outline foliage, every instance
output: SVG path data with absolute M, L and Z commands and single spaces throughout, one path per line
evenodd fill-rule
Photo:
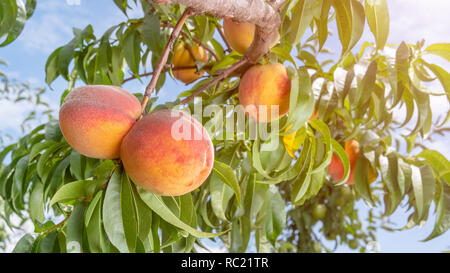
M 291 80 L 290 112 L 280 120 L 283 133 L 269 132 L 271 138 L 250 140 L 227 134 L 225 124 L 219 129 L 216 117 L 203 118 L 202 123 L 212 132 L 216 155 L 213 173 L 199 189 L 179 197 L 163 197 L 146 192 L 134 185 L 123 170 L 120 161 L 103 161 L 84 157 L 71 149 L 63 137 L 56 121 L 41 125 L 1 152 L 0 161 L 8 155 L 12 158 L 0 174 L 0 194 L 5 200 L 5 216 L 28 214 L 35 224 L 35 236 L 26 235 L 17 243 L 16 252 L 192 252 L 203 246 L 202 237 L 221 242 L 232 252 L 246 251 L 253 236 L 257 252 L 328 251 L 316 234 L 315 228 L 328 239 L 364 251 L 375 238 L 376 220 L 390 215 L 403 203 L 408 205 L 409 222 L 403 229 L 422 224 L 432 213 L 436 214 L 435 227 L 428 240 L 440 235 L 450 228 L 450 163 L 443 155 L 424 146 L 423 141 L 444 130 L 450 114 L 439 122 L 433 122 L 430 98 L 435 95 L 450 100 L 450 74 L 438 65 L 426 62 L 426 54 L 438 55 L 449 61 L 450 44 L 425 45 L 423 41 L 413 44 L 388 45 L 389 19 L 386 1 L 290 0 L 282 6 L 281 41 L 262 62 L 275 61 L 288 63 Z M 98 38 L 90 25 L 83 29 L 74 29 L 74 38 L 67 44 L 58 48 L 49 56 L 46 66 L 46 81 L 50 85 L 59 75 L 69 82 L 61 102 L 79 79 L 86 84 L 122 85 L 125 80 L 142 79 L 150 67 L 155 68 L 171 30 L 184 8 L 178 5 L 162 6 L 143 0 L 135 8 L 142 8 L 146 16 L 114 25 Z M 213 35 L 220 24 L 219 19 L 208 15 L 199 15 L 189 18 L 180 38 L 189 42 L 200 41 L 218 56 L 218 61 L 212 58 L 203 68 L 213 77 L 215 72 L 236 62 L 242 56 L 236 52 L 229 53 Z M 348 176 L 349 164 L 341 143 L 349 139 L 358 139 L 361 149 L 355 172 L 355 184 L 351 186 L 336 184 L 326 175 L 333 152 L 340 156 Z M 237 105 L 238 78 L 229 77 L 200 95 L 203 105 Z M 329 35 L 328 24 L 336 23 L 342 48 L 339 61 L 319 61 L 328 52 L 324 46 Z M 373 207 L 385 207 L 381 216 L 370 212 L 367 220 L 369 227 L 363 228 L 354 203 L 360 198 Z M 199 80 L 190 90 L 181 93 L 176 101 L 149 107 L 148 111 L 180 105 L 181 99 L 189 96 L 210 80 Z M 376 43 L 365 42 L 359 54 L 352 51 L 362 35 L 366 18 Z M 268 151 L 272 139 L 277 138 L 283 143 L 284 135 L 296 132 L 295 141 Z M 312 212 L 319 203 L 327 207 L 325 219 L 313 219 Z M 436 93 L 427 89 L 427 83 L 438 80 L 446 93 Z M 367 173 L 369 166 L 379 173 L 378 182 L 370 185 Z M 115 4 L 126 14 L 132 1 L 114 0 Z M 170 66 L 159 79 L 158 88 L 164 84 L 167 74 L 171 75 Z M 405 135 L 399 135 L 397 130 L 411 124 L 413 128 Z M 193 112 L 196 100 L 191 100 L 183 108 Z M 401 120 L 393 113 L 405 108 L 405 117 Z M 51 214 L 64 220 L 56 225 L 50 218 Z M 318 119 L 309 119 L 315 108 L 319 114 Z M 430 212 L 430 206 L 434 201 L 436 211 Z M 293 158 L 287 149 L 295 151 Z M 312 34 L 305 38 L 308 28 Z
M 38 122 L 41 122 L 44 117 L 47 119 L 52 119 L 52 109 L 43 96 L 46 91 L 45 88 L 32 87 L 29 83 L 18 81 L 7 76 L 6 71 L 0 71 L 0 101 L 12 103 L 20 103 L 28 108 L 29 108 L 24 119 L 20 125 L 21 133 L 29 132 Z M 0 132 L 0 147 L 13 140 L 13 136 L 7 133 Z M 6 62 L 0 60 L 0 64 L 6 65 Z
M 23 29 L 26 21 L 28 19 L 33 15 L 36 5 L 36 0 L 6 0 L 0 2 L 0 47 L 3 47 L 13 42 L 19 36 Z

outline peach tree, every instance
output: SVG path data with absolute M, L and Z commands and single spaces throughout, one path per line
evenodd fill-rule
M 389 13 L 386 0 L 231 0 L 227 1 L 211 0 L 114 0 L 114 4 L 127 16 L 129 9 L 142 9 L 143 18 L 132 18 L 111 27 L 100 37 L 95 36 L 92 26 L 73 30 L 74 38 L 49 55 L 45 68 L 47 85 L 60 76 L 69 83 L 61 98 L 61 105 L 77 86 L 120 86 L 130 81 L 150 82 L 133 91 L 142 108 L 136 125 L 154 113 L 176 108 L 192 114 L 200 102 L 204 108 L 214 104 L 223 110 L 222 114 L 196 117 L 209 132 L 214 148 L 214 159 L 211 172 L 198 188 L 181 195 L 166 196 L 145 189 L 128 172 L 120 158 L 106 159 L 87 157 L 71 146 L 57 119 L 40 125 L 0 152 L 0 195 L 4 202 L 4 219 L 8 224 L 12 214 L 34 222 L 34 232 L 21 238 L 15 247 L 15 252 L 195 252 L 204 246 L 206 238 L 218 242 L 232 252 L 255 250 L 261 252 L 312 252 L 331 251 L 324 239 L 365 252 L 374 240 L 377 228 L 393 229 L 380 224 L 403 204 L 408 208 L 409 217 L 406 229 L 434 220 L 434 228 L 426 241 L 438 236 L 450 229 L 450 163 L 440 152 L 426 148 L 434 136 L 445 134 L 450 111 L 444 117 L 434 118 L 430 100 L 433 95 L 450 101 L 450 75 L 445 69 L 426 60 L 428 55 L 437 55 L 450 62 L 450 43 L 426 45 L 424 41 L 388 45 Z M 269 138 L 250 138 L 251 118 L 246 122 L 243 136 L 228 131 L 229 125 L 218 121 L 229 113 L 227 106 L 243 105 L 241 91 L 252 88 L 251 97 L 263 104 L 276 104 L 285 112 L 278 117 L 279 129 L 270 122 L 258 122 L 268 126 Z M 0 37 L 7 37 L 5 43 L 12 42 L 21 31 L 28 10 L 34 10 L 35 1 L 2 0 Z M 170 90 L 179 94 L 175 101 L 157 103 L 158 94 L 170 77 L 191 84 L 183 90 Z M 331 23 L 336 25 L 340 44 L 338 60 L 328 60 L 326 44 Z M 356 202 L 363 199 L 371 208 L 366 219 L 360 219 Z M 360 51 L 353 51 L 365 30 L 373 34 L 374 42 L 363 42 Z M 430 90 L 429 82 L 439 81 L 443 91 Z M 288 82 L 281 87 L 269 81 L 285 77 Z M 253 72 L 255 68 L 266 67 L 266 71 Z M 278 66 L 285 68 L 281 74 L 275 70 Z M 274 138 L 279 145 L 272 146 Z

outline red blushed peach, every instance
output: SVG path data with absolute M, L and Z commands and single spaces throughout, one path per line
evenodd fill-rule
M 124 139 L 121 146 L 121 157 L 125 170 L 135 183 L 148 191 L 165 196 L 178 196 L 191 192 L 200 186 L 207 178 L 211 172 L 214 160 L 214 148 L 206 129 L 194 118 L 182 112 L 174 110 L 160 110 L 147 115 L 136 123 Z
M 359 144 L 357 140 L 352 139 L 345 142 L 345 152 L 349 160 L 350 166 L 350 172 L 348 180 L 347 179 L 346 184 L 350 185 L 354 184 L 354 173 L 356 164 L 359 157 Z M 331 162 L 328 168 L 328 173 L 332 178 L 334 180 L 339 181 L 343 179 L 344 173 L 344 168 L 343 164 L 337 155 L 333 154 Z M 369 165 L 368 174 L 368 178 L 370 184 L 375 181 L 378 175 Z
M 286 114 L 289 110 L 289 100 L 290 96 L 291 82 L 285 66 L 277 63 L 275 64 L 255 65 L 248 70 L 244 75 L 241 80 L 239 88 L 239 98 L 240 102 L 246 109 L 248 115 L 255 120 L 259 122 L 269 122 L 279 118 Z M 276 112 L 272 113 L 273 107 L 278 107 L 278 115 Z
M 139 100 L 133 95 L 124 89 L 115 86 L 93 85 L 89 85 L 73 89 L 66 98 L 59 112 L 59 119 L 61 130 L 65 138 L 71 147 L 81 154 L 89 157 L 103 159 L 114 159 L 119 157 L 120 147 L 122 140 L 134 124 L 136 119 L 140 116 L 141 110 L 141 106 Z

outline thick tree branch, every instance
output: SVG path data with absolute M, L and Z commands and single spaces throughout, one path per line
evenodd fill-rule
M 150 82 L 146 88 L 142 102 L 142 110 L 141 119 L 149 100 L 151 94 L 154 90 L 156 86 L 159 77 L 161 73 L 167 62 L 169 54 L 172 49 L 175 42 L 180 33 L 181 29 L 188 17 L 195 13 L 192 8 L 187 8 L 184 12 L 174 28 L 168 41 L 162 53 L 156 68 L 154 72 L 153 71 L 153 76 Z
M 238 22 L 249 22 L 256 25 L 255 38 L 252 44 L 245 54 L 246 57 L 250 63 L 254 63 L 264 54 L 269 51 L 270 47 L 278 40 L 279 36 L 278 30 L 281 23 L 279 12 L 279 8 L 285 0 L 275 0 L 268 2 L 261 0 L 230 0 L 226 1 L 220 0 L 153 0 L 158 4 L 182 4 L 192 9 L 197 13 L 207 13 L 220 18 L 227 16 Z

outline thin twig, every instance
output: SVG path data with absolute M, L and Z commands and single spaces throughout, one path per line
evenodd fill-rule
M 180 102 L 180 104 L 184 104 L 188 102 L 198 95 L 200 94 L 217 83 L 228 77 L 232 72 L 248 62 L 247 58 L 244 57 L 229 67 L 225 69 L 211 81 L 200 88 L 191 95 Z
M 179 20 L 175 26 L 167 43 L 164 49 L 157 65 L 156 69 L 153 73 L 153 76 L 145 91 L 142 103 L 142 108 L 141 119 L 145 111 L 146 107 L 148 103 L 150 96 L 154 90 L 156 86 L 159 77 L 163 69 L 167 62 L 169 54 L 172 49 L 175 42 L 178 37 L 183 26 L 188 17 L 192 15 L 194 11 L 190 8 L 187 8 L 184 12 Z
M 64 225 L 65 222 L 69 219 L 70 215 L 70 213 L 69 213 L 64 220 L 63 219 L 60 223 L 56 224 L 47 230 L 43 232 L 43 235 L 46 235 L 58 227 Z
M 219 33 L 219 34 L 224 42 L 227 48 L 226 51 L 230 53 L 231 51 L 232 53 L 232 50 L 226 39 L 223 31 L 221 27 L 217 27 L 217 29 Z
M 197 66 L 184 66 L 182 67 L 174 67 L 170 69 L 173 71 L 182 70 L 197 69 Z M 123 84 L 131 80 L 133 80 L 137 78 L 137 76 L 131 76 L 131 77 L 124 79 L 122 83 Z M 139 75 L 139 77 L 143 77 L 150 76 L 154 74 L 154 72 L 147 72 L 149 73 L 144 73 Z M 165 73 L 168 70 L 164 70 Z M 168 64 L 167 67 L 170 67 Z

